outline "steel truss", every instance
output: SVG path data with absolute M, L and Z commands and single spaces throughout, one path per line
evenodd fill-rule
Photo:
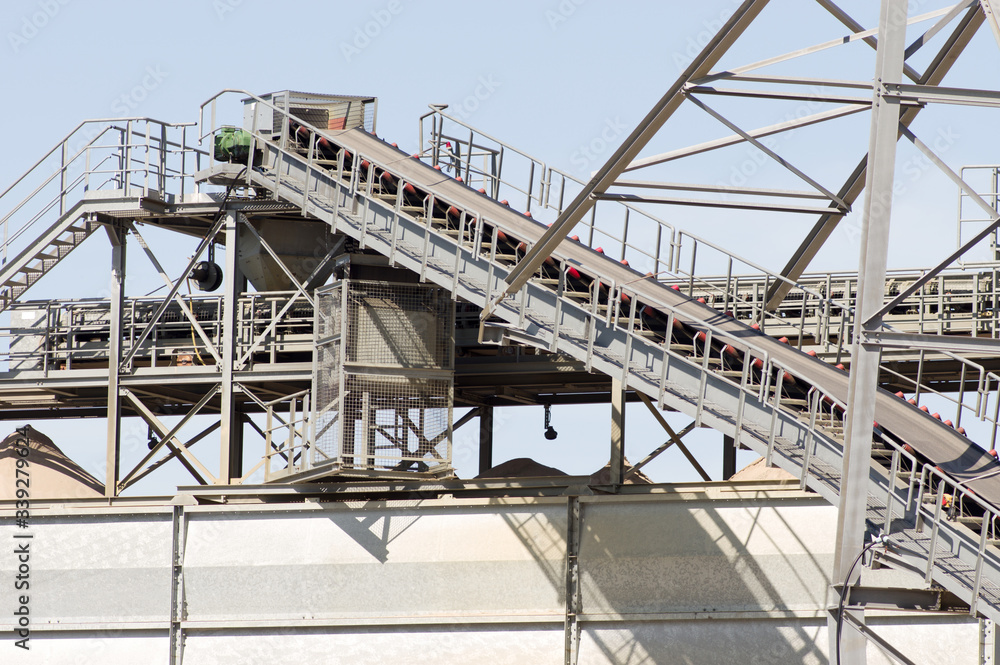
M 597 202 L 604 200 L 802 213 L 822 213 L 818 221 L 768 291 L 767 309 L 776 309 L 841 219 L 865 191 L 862 225 L 862 251 L 859 266 L 845 440 L 844 476 L 840 496 L 840 515 L 835 579 L 845 576 L 863 545 L 874 410 L 882 346 L 929 350 L 963 351 L 974 347 L 972 343 L 949 345 L 931 336 L 886 332 L 881 318 L 1000 226 L 1000 214 L 909 129 L 921 109 L 930 103 L 996 107 L 1000 102 L 1000 91 L 949 88 L 939 85 L 981 25 L 987 22 L 1000 46 L 1000 28 L 990 0 L 964 0 L 944 9 L 908 18 L 906 0 L 882 0 L 878 28 L 866 29 L 831 0 L 817 2 L 853 32 L 845 37 L 753 63 L 712 71 L 719 61 L 763 11 L 767 0 L 746 0 L 659 101 L 511 271 L 491 307 L 518 293 Z M 989 225 L 889 302 L 884 302 L 888 235 L 897 140 L 906 137 L 987 214 Z M 871 109 L 870 150 L 836 194 L 759 141 L 768 135 L 846 115 L 861 109 Z M 747 142 L 790 171 L 812 189 L 805 192 L 705 186 L 621 179 L 622 174 L 739 142 Z M 804 77 L 753 75 L 756 70 L 862 39 L 876 51 L 874 83 Z M 723 95 L 760 99 L 811 100 L 845 104 L 841 108 L 793 122 L 746 130 L 705 103 L 704 96 Z M 734 132 L 732 137 L 639 159 L 639 153 L 686 100 Z M 616 188 L 668 189 L 777 197 L 773 203 L 696 200 L 639 195 L 612 191 Z M 851 612 L 850 623 L 860 629 L 849 632 L 836 662 L 865 663 L 865 637 L 881 642 L 864 628 L 863 612 Z M 955 22 L 951 35 L 922 74 L 905 62 L 943 29 Z M 797 93 L 794 89 L 802 84 L 872 91 L 870 96 L 840 96 Z M 718 85 L 733 82 L 768 83 L 781 88 L 767 91 L 722 88 Z M 828 203 L 827 209 L 781 203 L 779 198 L 820 198 Z M 907 26 L 933 20 L 931 25 L 907 46 Z M 989 355 L 999 348 L 993 339 L 974 346 L 979 353 Z M 913 84 L 902 83 L 904 74 Z

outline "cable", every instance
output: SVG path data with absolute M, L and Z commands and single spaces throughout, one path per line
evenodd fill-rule
M 241 178 L 247 172 L 247 166 L 244 166 L 227 188 L 224 196 L 213 220 L 213 227 L 225 210 L 225 207 L 228 202 L 233 191 L 239 183 Z M 200 365 L 206 365 L 202 357 L 195 338 L 195 329 L 193 324 L 190 329 L 191 337 L 194 352 Z M 192 311 L 194 316 L 193 296 L 190 284 L 190 274 L 184 278 L 188 289 L 188 296 Z M 210 240 L 209 249 L 214 248 L 214 240 Z M 214 257 L 214 250 L 211 253 L 213 259 Z M 235 248 L 230 248 L 230 251 L 235 251 Z
M 836 645 L 836 665 L 841 665 L 841 641 L 846 598 L 849 591 L 849 582 L 856 566 L 862 559 L 867 552 L 877 545 L 888 545 L 888 537 L 884 535 L 879 535 L 866 545 L 862 549 L 852 564 L 847 574 L 842 588 L 838 605 L 837 620 Z

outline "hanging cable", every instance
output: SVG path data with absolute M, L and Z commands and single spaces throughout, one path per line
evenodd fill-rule
M 841 665 L 841 645 L 843 621 L 846 599 L 849 592 L 849 582 L 858 563 L 863 559 L 864 555 L 874 547 L 878 545 L 883 545 L 888 546 L 888 537 L 881 533 L 879 536 L 873 538 L 871 542 L 865 545 L 852 564 L 848 572 L 841 589 L 837 612 L 836 647 L 836 665 Z

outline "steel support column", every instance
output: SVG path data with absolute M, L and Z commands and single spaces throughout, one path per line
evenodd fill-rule
M 107 445 L 105 491 L 105 497 L 117 496 L 120 468 L 121 412 L 121 398 L 119 394 L 119 369 L 122 357 L 122 340 L 124 300 L 124 285 L 126 265 L 126 231 L 117 225 L 107 225 L 106 229 L 112 246 L 111 258 L 109 347 L 107 409 Z
M 221 387 L 220 402 L 220 451 L 219 484 L 232 484 L 242 478 L 242 421 L 235 405 L 233 375 L 236 353 L 235 344 L 237 333 L 237 302 L 243 281 L 237 261 L 239 222 L 237 211 L 228 210 L 225 214 L 225 233 L 226 253 L 225 280 L 223 300 Z
M 723 442 L 722 480 L 728 480 L 736 473 L 737 455 L 737 449 L 734 438 L 723 435 Z
M 479 416 L 479 473 L 481 474 L 493 467 L 493 430 L 494 408 L 491 406 L 482 406 L 478 408 Z
M 616 486 L 624 484 L 625 466 L 625 457 L 624 453 L 625 439 L 625 418 L 626 398 L 625 387 L 618 379 L 613 379 L 611 391 L 611 444 L 610 467 L 610 483 Z
M 877 315 L 884 299 L 888 243 L 900 108 L 898 101 L 885 95 L 887 85 L 901 82 L 906 44 L 907 0 L 882 0 L 880 14 L 872 115 L 863 212 L 855 329 L 848 393 L 844 460 L 837 525 L 837 537 L 833 575 L 834 582 L 854 582 L 845 578 L 863 549 L 875 402 L 880 356 L 879 347 L 861 343 L 864 332 L 881 328 L 881 317 Z M 854 665 L 866 663 L 866 642 L 862 634 L 853 630 L 844 630 L 842 641 L 837 640 L 837 616 L 830 616 L 831 652 L 841 651 L 834 662 Z M 851 619 L 863 623 L 863 614 Z

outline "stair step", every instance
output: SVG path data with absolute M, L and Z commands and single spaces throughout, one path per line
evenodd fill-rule
M 71 246 L 75 247 L 79 242 L 56 238 L 51 241 L 49 245 L 58 246 Z

